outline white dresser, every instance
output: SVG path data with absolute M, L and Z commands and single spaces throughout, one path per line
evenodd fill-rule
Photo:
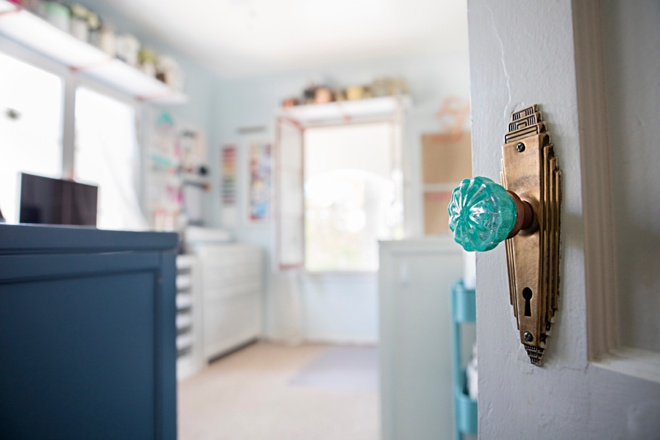
M 177 336 L 176 340 L 177 356 L 177 377 L 180 381 L 194 374 L 202 368 L 203 364 L 201 356 L 201 318 L 200 273 L 198 259 L 195 255 L 178 255 L 176 261 L 177 271 L 176 284 L 177 288 L 176 303 L 176 320 Z
M 255 246 L 240 244 L 197 244 L 193 249 L 199 260 L 201 284 L 202 354 L 206 362 L 259 337 L 261 333 L 262 321 L 262 250 Z
M 462 250 L 448 235 L 443 237 L 380 242 L 379 296 L 380 304 L 381 415 L 382 440 L 399 440 L 403 439 L 426 440 L 451 439 L 453 431 L 452 403 L 453 399 L 452 380 L 450 290 L 452 283 L 463 278 Z

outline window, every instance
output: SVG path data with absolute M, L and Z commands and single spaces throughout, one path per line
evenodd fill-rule
M 9 223 L 18 223 L 18 174 L 22 172 L 60 178 L 62 168 L 62 140 L 63 86 L 59 77 L 0 53 L 0 208 Z
M 76 93 L 76 112 L 75 116 L 76 140 L 74 161 L 75 178 L 80 181 L 99 185 L 98 217 L 97 222 L 98 228 L 111 229 L 146 229 L 148 225 L 140 208 L 138 192 L 139 149 L 136 137 L 134 107 L 86 88 L 79 88 Z
M 62 178 L 67 164 L 63 163 L 63 157 L 73 157 L 74 179 L 99 186 L 98 227 L 109 229 L 145 229 L 148 225 L 141 212 L 139 200 L 139 151 L 136 135 L 135 110 L 132 106 L 83 87 L 76 87 L 75 114 L 64 105 L 64 82 L 73 80 L 65 74 L 58 76 L 6 55 L 0 54 L 0 209 L 8 222 L 18 223 L 19 173 L 23 172 L 57 178 Z M 63 145 L 63 129 L 66 119 L 72 119 L 76 132 L 75 145 Z
M 304 175 L 305 219 L 305 268 L 310 271 L 374 271 L 378 269 L 378 240 L 400 238 L 403 233 L 403 213 L 401 192 L 396 180 L 399 170 L 392 142 L 392 123 L 377 123 L 309 129 L 305 131 Z
M 378 240 L 397 239 L 403 236 L 403 206 L 400 150 L 397 142 L 399 125 L 389 122 L 375 122 L 358 124 L 305 128 L 300 136 L 294 136 L 296 130 L 285 125 L 280 128 L 279 199 L 280 266 L 286 267 L 285 263 L 302 261 L 309 272 L 355 272 L 376 271 L 378 267 Z M 300 234 L 296 234 L 296 227 L 302 230 Z

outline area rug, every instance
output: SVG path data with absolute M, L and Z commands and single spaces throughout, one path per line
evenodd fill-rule
M 378 352 L 376 348 L 366 347 L 329 347 L 313 360 L 288 382 L 290 386 L 303 387 L 327 390 L 342 391 L 377 392 L 379 387 Z

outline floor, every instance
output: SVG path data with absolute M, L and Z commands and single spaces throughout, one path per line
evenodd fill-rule
M 178 394 L 179 440 L 376 440 L 379 436 L 379 407 L 377 353 L 376 349 L 363 347 L 291 346 L 257 343 L 215 362 L 200 373 L 179 383 Z

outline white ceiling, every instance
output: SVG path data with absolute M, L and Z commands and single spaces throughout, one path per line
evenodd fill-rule
M 165 0 L 112 0 L 111 7 L 118 13 L 128 17 L 155 38 L 169 45 L 220 75 L 230 77 L 264 74 L 321 66 L 355 60 L 399 56 L 409 53 L 455 51 L 467 50 L 466 0 L 189 0 L 185 1 Z

